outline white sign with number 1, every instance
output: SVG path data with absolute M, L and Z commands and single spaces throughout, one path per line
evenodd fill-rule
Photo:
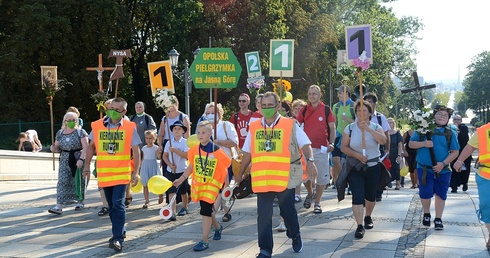
M 293 77 L 294 53 L 294 40 L 290 39 L 285 39 L 281 40 L 271 40 L 270 45 L 270 71 L 269 76 L 274 77 Z

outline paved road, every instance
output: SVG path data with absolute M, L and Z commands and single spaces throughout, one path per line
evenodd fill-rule
M 56 202 L 56 181 L 0 181 L 0 257 L 105 257 L 109 256 L 132 257 L 143 256 L 150 257 L 254 257 L 258 252 L 256 228 L 256 197 L 237 200 L 233 209 L 233 219 L 229 222 L 221 224 L 225 227 L 221 241 L 214 241 L 210 234 L 210 248 L 202 252 L 193 252 L 192 247 L 200 240 L 201 230 L 201 222 L 197 204 L 191 204 L 189 215 L 178 217 L 176 222 L 163 222 L 157 214 L 160 207 L 156 205 L 156 196 L 152 200 L 155 205 L 146 210 L 140 209 L 144 203 L 142 193 L 135 194 L 133 203 L 127 211 L 127 236 L 122 253 L 117 254 L 108 247 L 107 241 L 111 235 L 109 218 L 96 216 L 100 206 L 96 182 L 89 182 L 86 210 L 74 211 L 74 206 L 65 207 L 62 216 L 50 214 L 46 211 Z M 421 225 L 422 210 L 416 189 L 386 190 L 382 202 L 378 203 L 373 214 L 374 228 L 366 231 L 365 237 L 360 240 L 354 238 L 355 225 L 350 206 L 350 196 L 340 203 L 336 202 L 335 191 L 330 189 L 325 192 L 322 201 L 323 213 L 318 215 L 312 213 L 312 209 L 305 210 L 301 204 L 297 204 L 304 247 L 302 253 L 294 253 L 291 248 L 291 241 L 282 233 L 274 232 L 274 257 L 469 257 L 490 257 L 485 247 L 487 232 L 483 225 L 479 223 L 475 211 L 479 203 L 473 176 L 468 191 L 449 195 L 443 218 L 445 229 L 441 231 L 435 231 L 433 227 L 427 229 Z M 278 221 L 278 209 L 276 209 L 274 221 Z M 218 217 L 220 220 L 223 213 L 219 211 Z

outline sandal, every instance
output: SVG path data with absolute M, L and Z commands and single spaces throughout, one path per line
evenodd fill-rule
M 125 198 L 125 202 L 124 203 L 126 207 L 127 208 L 131 203 L 133 199 L 132 196 L 128 198 Z
M 313 198 L 313 193 L 312 195 L 308 194 L 306 197 L 304 202 L 303 205 L 305 209 L 309 209 L 311 206 L 311 202 Z
M 232 218 L 231 214 L 227 213 L 225 214 L 224 215 L 222 219 L 223 222 L 229 222 Z
M 148 201 L 147 203 L 145 203 L 142 207 L 143 209 L 147 209 L 149 205 Z
M 109 212 L 108 208 L 106 207 L 102 207 L 100 211 L 98 212 L 98 216 L 103 216 L 108 214 Z
M 158 204 L 159 204 L 163 203 L 164 199 L 163 201 L 164 197 L 163 199 L 163 194 L 161 195 L 159 195 Z

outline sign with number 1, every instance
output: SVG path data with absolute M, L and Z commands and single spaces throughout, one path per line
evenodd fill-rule
M 247 68 L 248 77 L 257 77 L 262 75 L 261 70 L 259 55 L 260 54 L 256 51 L 254 52 L 249 52 L 245 53 L 246 64 Z
M 172 93 L 175 93 L 174 85 L 173 80 L 170 62 L 169 60 L 164 61 L 152 62 L 148 63 L 148 69 L 151 88 L 153 97 L 156 93 L 157 89 L 165 89 Z
M 290 39 L 277 40 L 271 39 L 270 44 L 270 70 L 269 77 L 293 77 L 294 53 L 294 40 Z
M 348 61 L 346 62 L 350 65 L 352 65 L 353 60 L 359 57 L 365 51 L 366 56 L 372 65 L 373 62 L 372 57 L 372 42 L 371 25 L 358 25 L 354 26 L 347 26 L 345 30 L 346 34 L 346 44 Z

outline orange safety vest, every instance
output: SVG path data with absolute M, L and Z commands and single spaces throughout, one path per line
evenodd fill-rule
M 484 166 L 480 166 L 479 175 L 488 180 L 490 180 L 490 124 L 486 124 L 476 129 L 478 135 L 479 147 L 479 163 L 483 165 Z
M 100 187 L 107 187 L 127 184 L 130 182 L 132 169 L 131 164 L 131 141 L 136 124 L 125 119 L 119 127 L 112 128 L 109 130 L 103 123 L 103 118 L 91 123 L 91 124 L 97 156 L 97 160 L 96 164 L 98 185 Z M 109 154 L 108 149 L 109 145 L 114 145 L 114 154 Z
M 289 118 L 280 117 L 276 125 L 272 128 L 267 128 L 265 131 L 261 120 L 254 121 L 250 124 L 251 148 L 252 165 L 251 169 L 252 183 L 252 189 L 254 193 L 273 192 L 282 192 L 287 188 L 290 177 L 290 170 L 291 154 L 289 148 L 294 120 Z M 270 150 L 266 150 L 266 141 L 270 136 Z
M 231 164 L 231 158 L 220 148 L 213 152 L 208 154 L 206 166 L 205 170 L 200 166 L 206 162 L 206 152 L 201 149 L 201 158 L 199 155 L 199 151 L 200 145 L 196 145 L 188 150 L 188 159 L 191 167 L 193 168 L 191 184 L 192 184 L 191 191 L 191 197 L 194 202 L 204 201 L 210 204 L 213 204 L 218 196 L 225 180 L 228 174 L 228 168 Z

